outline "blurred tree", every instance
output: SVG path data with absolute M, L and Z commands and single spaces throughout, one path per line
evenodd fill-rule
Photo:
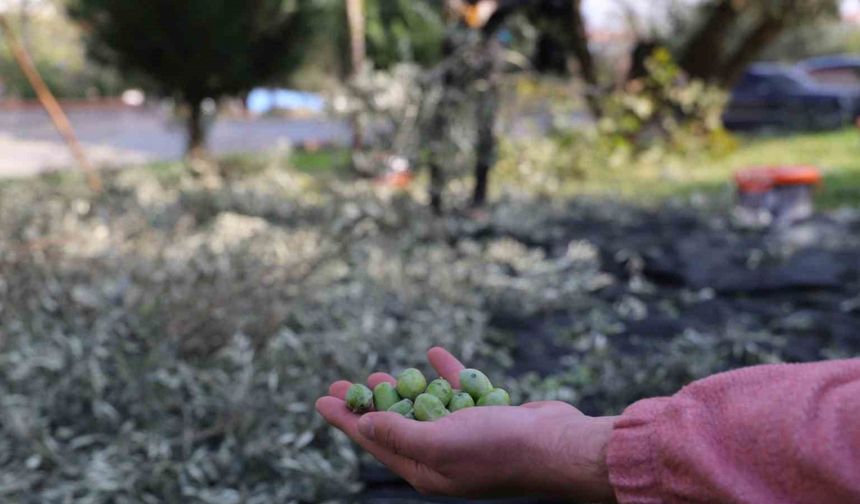
M 700 18 L 696 26 L 689 29 L 679 28 L 678 33 L 691 33 L 678 51 L 678 57 L 681 67 L 689 76 L 724 87 L 730 87 L 747 67 L 786 31 L 799 26 L 809 25 L 829 16 L 838 14 L 839 0 L 710 0 L 700 7 Z
M 346 7 L 350 36 L 351 71 L 354 75 L 360 73 L 363 69 L 366 59 L 366 25 L 365 4 L 364 0 L 346 0 Z
M 794 62 L 811 57 L 842 53 L 860 53 L 860 29 L 853 24 L 845 23 L 840 20 L 823 19 L 817 22 L 806 25 L 798 26 L 786 31 L 762 53 L 761 59 Z
M 596 62 L 589 46 L 589 39 L 585 19 L 582 12 L 582 0 L 543 0 L 529 4 L 528 17 L 540 32 L 540 38 L 536 62 L 538 71 L 570 71 L 565 58 L 560 58 L 558 53 L 572 56 L 576 63 L 577 71 L 586 85 L 586 102 L 594 115 L 600 114 L 599 92 L 600 86 Z M 539 64 L 542 60 L 551 63 L 547 66 Z
M 366 47 L 366 25 L 365 0 L 345 0 L 347 17 L 350 35 L 351 73 L 353 79 L 358 78 L 365 69 L 367 52 Z M 351 124 L 352 130 L 352 150 L 356 151 L 362 148 L 364 141 L 364 128 L 360 121 L 355 117 Z
M 203 120 L 203 104 L 206 99 L 240 94 L 257 85 L 285 75 L 296 68 L 308 47 L 302 42 L 307 40 L 310 25 L 303 17 L 312 13 L 312 8 L 298 8 L 299 0 L 182 0 L 152 0 L 145 2 L 130 2 L 126 0 L 69 0 L 68 13 L 85 28 L 89 52 L 96 60 L 122 69 L 139 72 L 153 81 L 164 95 L 173 97 L 186 105 L 188 110 L 188 154 L 199 158 L 205 151 L 206 133 Z M 302 0 L 302 7 L 312 7 L 315 2 Z
M 363 27 L 365 34 L 363 38 L 367 62 L 377 69 L 387 69 L 398 63 L 416 63 L 424 67 L 429 67 L 439 62 L 442 56 L 442 43 L 445 33 L 445 24 L 442 12 L 442 0 L 363 0 Z M 314 10 L 323 13 L 308 21 L 313 24 L 315 56 L 305 63 L 317 72 L 339 80 L 347 79 L 352 73 L 350 16 L 347 8 L 355 0 L 317 0 Z M 300 8 L 305 8 L 305 3 L 301 2 Z
M 665 26 L 659 28 L 651 26 L 647 33 L 642 33 L 642 16 L 630 8 L 627 17 L 639 39 L 631 48 L 628 81 L 643 77 L 646 62 L 656 47 L 670 47 L 686 76 L 725 88 L 731 86 L 749 64 L 761 55 L 785 33 L 834 17 L 838 12 L 839 0 L 707 0 L 694 3 L 670 0 L 662 4 L 666 16 L 659 16 Z M 591 51 L 580 0 L 541 0 L 527 3 L 530 20 L 541 32 L 539 61 L 549 62 L 553 70 L 559 70 L 559 57 L 549 53 L 561 50 L 575 61 L 580 76 L 586 84 L 588 106 L 595 115 L 601 115 L 602 96 L 614 87 L 612 82 L 601 82 L 596 58 Z
M 80 37 L 80 28 L 55 9 L 53 5 L 59 5 L 60 0 L 54 0 L 50 3 L 28 0 L 26 14 L 22 11 L 12 10 L 7 18 L 9 22 L 22 38 L 22 43 L 31 55 L 35 65 L 51 90 L 59 99 L 116 96 L 125 88 L 136 83 L 130 82 L 128 74 L 120 75 L 112 69 L 107 69 L 87 60 Z M 34 90 L 16 63 L 8 47 L 0 43 L 0 98 L 21 99 L 36 99 Z M 16 5 L 25 5 L 16 1 Z
M 429 66 L 438 62 L 442 55 L 442 44 L 445 34 L 445 24 L 442 14 L 442 2 L 438 0 L 365 0 L 367 4 L 367 44 L 368 56 L 377 68 L 387 68 L 399 62 L 413 62 L 423 66 Z

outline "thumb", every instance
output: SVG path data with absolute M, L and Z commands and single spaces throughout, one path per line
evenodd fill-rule
M 432 425 L 407 419 L 397 413 L 370 413 L 361 417 L 358 424 L 358 429 L 361 435 L 398 455 L 413 459 L 419 459 L 428 451 L 430 446 Z

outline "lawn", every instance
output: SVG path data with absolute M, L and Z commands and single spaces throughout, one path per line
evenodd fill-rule
M 737 146 L 724 155 L 697 155 L 673 159 L 664 164 L 646 162 L 615 169 L 597 166 L 587 172 L 584 177 L 565 187 L 565 195 L 605 194 L 640 203 L 660 202 L 674 195 L 687 195 L 698 192 L 711 194 L 731 191 L 733 175 L 737 170 L 752 166 L 807 164 L 819 167 L 824 172 L 824 182 L 817 194 L 817 201 L 821 208 L 829 209 L 860 205 L 860 131 L 850 129 L 832 132 L 799 134 L 788 136 L 758 136 L 736 137 Z M 344 173 L 349 160 L 348 152 L 341 149 L 315 151 L 295 151 L 289 165 L 302 172 L 312 174 Z
M 824 182 L 817 192 L 817 201 L 820 208 L 827 209 L 860 205 L 860 132 L 851 129 L 831 132 L 799 134 L 787 136 L 737 136 L 730 141 L 731 146 L 721 155 L 703 154 L 671 157 L 662 161 L 643 160 L 631 165 L 611 167 L 598 163 L 559 185 L 558 196 L 608 196 L 614 199 L 648 205 L 658 204 L 674 196 L 688 196 L 698 193 L 714 196 L 731 194 L 733 174 L 740 169 L 752 166 L 807 164 L 818 166 L 824 172 Z M 344 149 L 324 149 L 317 151 L 298 150 L 293 152 L 287 165 L 302 173 L 318 176 L 348 176 L 349 152 Z M 497 175 L 497 188 L 522 188 L 520 176 L 503 171 Z M 261 166 L 266 157 L 261 155 L 235 156 L 229 160 L 231 166 Z M 501 163 L 515 161 L 523 150 L 519 144 L 510 144 L 508 149 L 502 148 Z M 526 149 L 540 149 L 542 144 L 529 141 Z
M 764 136 L 738 137 L 735 146 L 724 155 L 697 154 L 654 161 L 644 161 L 615 167 L 597 166 L 585 170 L 574 180 L 563 183 L 560 192 L 566 195 L 603 195 L 643 203 L 658 203 L 669 197 L 694 193 L 717 194 L 730 194 L 732 177 L 735 171 L 744 167 L 765 165 L 810 164 L 820 167 L 825 174 L 825 182 L 817 194 L 818 206 L 829 209 L 860 204 L 860 134 L 854 129 L 833 132 L 802 134 L 783 137 Z
M 802 134 L 787 136 L 738 136 L 730 142 L 734 145 L 722 155 L 700 154 L 672 157 L 658 161 L 646 160 L 619 166 L 607 166 L 602 163 L 592 163 L 561 182 L 550 193 L 561 197 L 590 196 L 607 196 L 613 199 L 651 206 L 672 197 L 687 197 L 694 194 L 729 196 L 732 191 L 732 177 L 736 170 L 751 166 L 797 164 L 810 164 L 820 167 L 824 173 L 824 183 L 817 193 L 817 201 L 820 208 L 827 209 L 860 205 L 860 133 L 852 129 L 832 132 Z M 229 175 L 242 177 L 272 166 L 286 167 L 317 178 L 327 179 L 349 177 L 349 151 L 342 148 L 293 151 L 288 158 L 261 153 L 232 155 L 222 159 L 222 166 Z M 495 180 L 497 191 L 514 188 L 514 192 L 530 187 L 522 179 L 531 177 L 504 167 L 523 163 L 523 156 L 530 156 L 536 173 L 542 170 L 541 159 L 552 158 L 552 153 L 534 154 L 548 146 L 542 141 L 529 140 L 522 144 L 509 143 L 503 150 Z M 186 170 L 182 162 L 159 162 L 149 165 L 150 172 L 163 183 L 176 183 Z M 59 189 L 78 178 L 74 172 L 58 172 L 42 176 L 45 182 Z M 0 181 L 1 186 L 14 181 Z
M 250 175 L 272 166 L 280 167 L 287 166 L 304 174 L 311 174 L 315 176 L 341 175 L 346 174 L 349 163 L 349 151 L 341 148 L 326 148 L 328 149 L 310 150 L 298 149 L 291 152 L 286 156 L 281 153 L 266 153 L 234 154 L 222 157 L 219 161 L 222 169 L 228 177 L 235 178 Z M 186 169 L 183 162 L 170 161 L 153 163 L 147 167 L 164 183 L 176 182 Z
M 843 206 L 857 206 L 860 202 L 860 133 L 853 129 L 844 131 L 801 135 L 784 138 L 756 138 L 744 140 L 740 148 L 728 156 L 691 169 L 689 181 L 681 181 L 682 189 L 701 188 L 706 189 L 725 185 L 735 170 L 748 166 L 795 164 L 809 164 L 817 166 L 824 172 L 825 180 L 817 196 L 818 203 L 823 208 L 835 208 Z

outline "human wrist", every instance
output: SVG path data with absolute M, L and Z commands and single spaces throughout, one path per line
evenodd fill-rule
M 609 480 L 609 470 L 607 462 L 607 451 L 617 417 L 596 417 L 578 416 L 562 422 L 557 427 L 552 445 L 548 447 L 547 460 L 551 461 L 551 466 L 547 472 L 551 492 L 554 496 L 579 499 L 590 502 L 615 502 L 614 491 Z
M 614 490 L 610 482 L 610 478 L 608 460 L 608 447 L 613 434 L 615 424 L 619 417 L 614 416 L 612 417 L 592 417 L 594 429 L 592 440 L 593 440 L 593 477 L 596 502 L 615 502 L 616 499 Z

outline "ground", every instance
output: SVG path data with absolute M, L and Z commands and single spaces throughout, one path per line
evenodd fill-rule
M 68 174 L 0 184 L 0 433 L 0 496 L 17 502 L 198 502 L 225 504 L 345 500 L 357 491 L 361 502 L 386 503 L 418 499 L 357 453 L 344 437 L 331 431 L 313 412 L 312 403 L 335 378 L 362 379 L 372 370 L 423 366 L 423 350 L 443 344 L 511 391 L 515 401 L 556 398 L 572 402 L 592 414 L 617 413 L 638 398 L 672 393 L 697 378 L 744 365 L 857 356 L 860 348 L 856 327 L 860 326 L 860 212 L 849 208 L 827 212 L 788 230 L 750 230 L 735 225 L 724 190 L 663 200 L 632 189 L 627 199 L 606 196 L 607 179 L 585 179 L 582 192 L 549 196 L 496 187 L 495 201 L 483 217 L 455 212 L 437 220 L 427 209 L 422 188 L 400 193 L 319 169 L 343 160 L 342 153 L 320 152 L 284 160 L 273 155 L 227 160 L 222 181 L 197 180 L 176 164 L 106 173 L 106 192 L 90 195 L 79 177 Z M 626 184 L 660 189 L 723 186 L 730 166 L 789 149 L 761 138 L 713 164 L 713 175 L 698 165 L 689 175 L 657 180 L 650 172 L 630 170 Z M 799 137 L 792 159 L 807 155 L 829 163 L 830 175 L 856 181 L 858 162 L 836 151 L 850 145 L 853 132 Z M 823 189 L 824 201 L 833 206 L 857 193 L 854 185 Z
M 93 162 L 100 166 L 125 167 L 150 163 L 176 161 L 184 155 L 185 133 L 181 121 L 166 110 L 155 107 L 132 107 L 108 105 L 69 106 L 67 112 L 79 138 Z M 210 142 L 216 154 L 224 155 L 282 148 L 289 145 L 345 143 L 349 140 L 349 131 L 345 123 L 319 118 L 304 119 L 275 117 L 247 119 L 223 115 L 212 128 Z M 0 178 L 31 175 L 42 172 L 66 169 L 74 164 L 71 155 L 43 110 L 36 106 L 4 111 L 0 116 Z

